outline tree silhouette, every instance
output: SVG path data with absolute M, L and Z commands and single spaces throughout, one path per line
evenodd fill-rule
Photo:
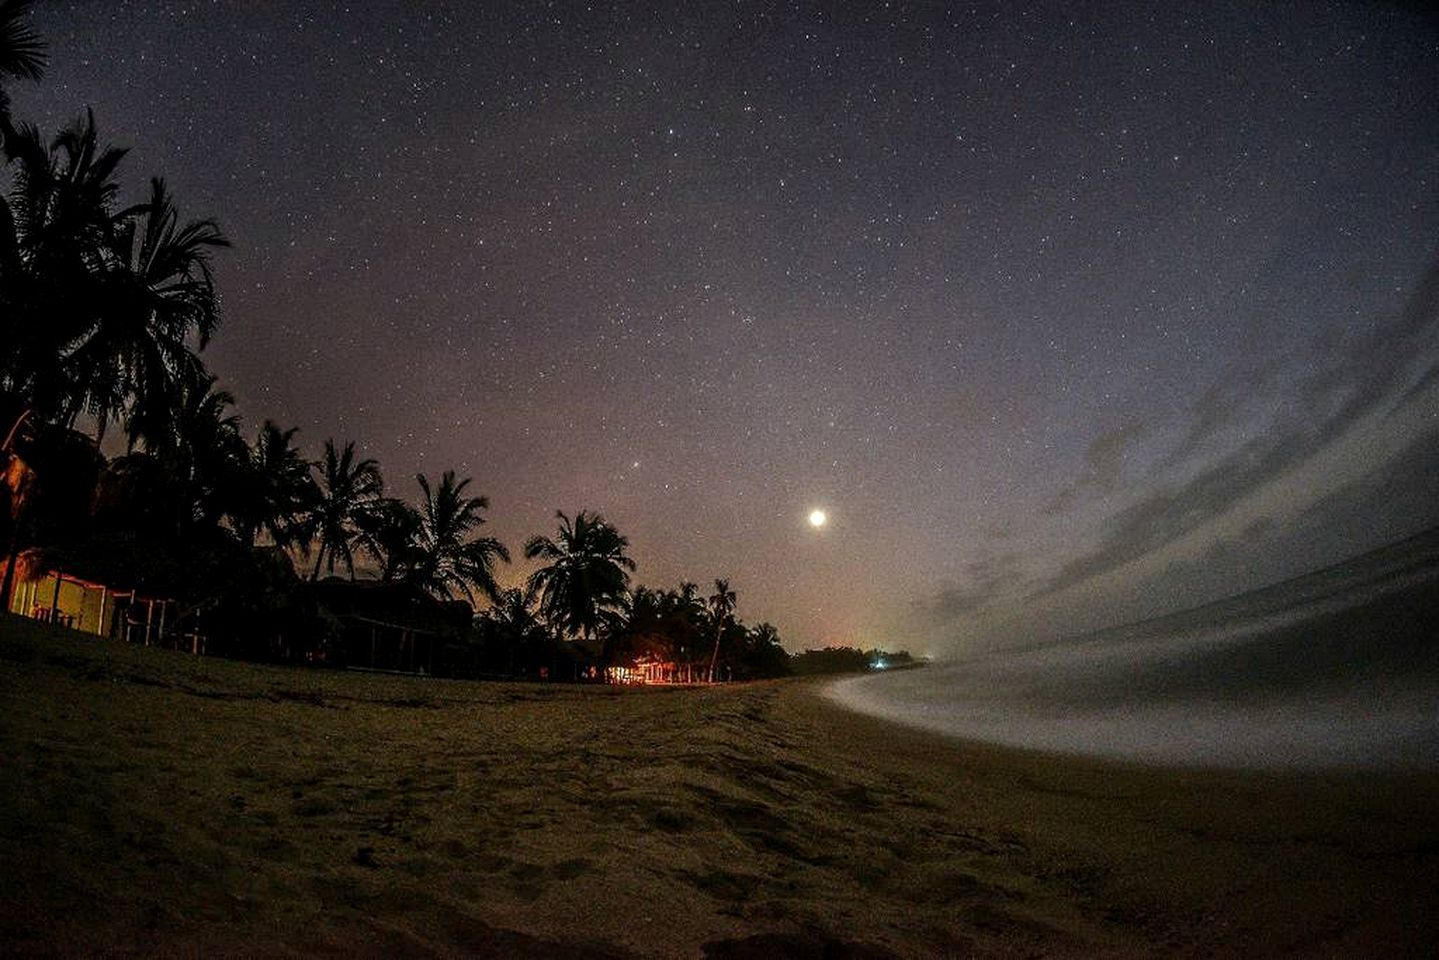
M 215 377 L 198 368 L 170 386 L 163 411 L 141 423 L 136 421 L 130 437 L 130 452 L 140 449 L 166 472 L 172 494 L 183 502 L 175 504 L 191 522 L 211 529 L 232 510 L 232 496 L 239 486 L 237 474 L 242 471 L 249 452 L 239 432 L 239 418 L 233 411 L 234 397 L 217 387 Z
M 777 629 L 771 624 L 767 622 L 762 622 L 750 630 L 751 639 L 756 645 L 763 646 L 777 645 L 781 642 Z
M 102 277 L 104 304 L 90 333 L 69 358 L 73 379 L 86 400 L 87 411 L 97 420 L 97 436 L 102 436 L 108 419 L 119 416 L 128 397 L 132 433 L 145 430 L 147 420 L 165 417 L 174 385 L 191 377 L 202 367 L 189 344 L 192 333 L 203 350 L 218 324 L 218 303 L 209 266 L 209 250 L 229 245 L 212 220 L 193 221 L 183 225 L 162 180 L 152 179 L 150 200 L 117 217 L 109 247 L 108 267 Z
M 708 670 L 708 678 L 710 682 L 714 681 L 721 639 L 726 628 L 729 624 L 736 604 L 736 594 L 730 587 L 727 579 L 716 579 L 714 583 L 715 591 L 708 600 L 708 606 L 712 618 L 715 635 L 714 647 Z
M 377 498 L 356 520 L 361 532 L 360 545 L 380 566 L 380 578 L 382 582 L 391 582 L 408 578 L 416 563 L 416 545 L 421 532 L 422 517 L 416 509 L 402 500 L 390 497 Z
M 499 591 L 492 570 L 496 558 L 508 563 L 511 555 L 501 542 L 491 537 L 470 537 L 471 533 L 485 522 L 482 512 L 489 506 L 486 497 L 466 497 L 464 492 L 471 478 L 456 482 L 454 471 L 448 470 L 443 473 L 439 486 L 433 488 L 423 473 L 417 477 L 422 491 L 412 573 L 413 580 L 426 590 L 451 600 L 456 590 L 473 603 L 475 587 L 490 600 L 497 600 Z
M 323 457 L 313 465 L 318 474 L 317 483 L 318 494 L 304 525 L 310 539 L 318 541 L 318 550 L 311 576 L 312 581 L 317 579 L 323 563 L 328 560 L 328 571 L 333 574 L 337 559 L 342 562 L 352 579 L 354 574 L 354 549 L 362 540 L 362 518 L 384 491 L 378 463 L 371 459 L 356 460 L 354 441 L 346 443 L 343 449 L 337 451 L 333 439 L 326 439 Z
M 517 658 L 521 667 L 527 669 L 536 666 L 552 640 L 539 617 L 539 596 L 533 587 L 527 585 L 523 588 L 511 588 L 500 592 L 492 607 L 485 612 L 480 622 L 482 634 L 503 658 L 504 673 L 514 674 Z
M 45 44 L 23 20 L 34 0 L 0 0 L 0 143 L 7 141 L 13 131 L 10 113 L 10 101 L 3 82 L 13 78 L 37 80 L 41 77 L 45 63 Z
M 303 519 L 317 495 L 309 464 L 293 443 L 297 428 L 283 430 L 272 421 L 266 419 L 253 444 L 248 447 L 242 468 L 233 476 L 235 488 L 231 493 L 229 517 L 238 539 L 251 547 L 263 531 L 276 546 L 287 547 L 294 543 L 299 534 Z
M 218 322 L 218 307 L 208 263 L 209 250 L 228 245 L 211 220 L 182 224 L 162 181 L 153 180 L 148 201 L 115 213 L 116 170 L 126 151 L 101 145 L 92 113 L 88 113 L 45 146 L 35 128 L 26 126 L 6 137 L 6 152 L 12 163 L 12 191 L 0 204 L 0 304 L 14 321 L 14 332 L 0 348 L 0 387 L 46 419 L 72 424 L 82 411 L 95 417 L 97 440 L 110 422 L 126 415 L 141 421 L 163 416 L 178 382 L 197 376 L 201 368 L 188 340 L 193 332 L 202 349 Z
M 682 581 L 674 595 L 677 605 L 688 615 L 697 622 L 705 612 L 705 601 L 700 597 L 698 585 L 691 581 Z
M 23 126 L 6 137 L 6 155 L 11 168 L 12 189 L 0 202 L 0 304 L 11 323 L 0 345 L 0 388 L 43 421 L 71 420 L 82 407 L 97 405 L 109 409 L 123 390 L 122 383 L 101 381 L 104 369 L 90 371 L 92 382 L 77 382 L 76 366 L 88 365 L 90 358 L 73 359 L 75 346 L 93 333 L 105 303 L 103 276 L 113 225 L 112 205 L 119 188 L 113 174 L 126 151 L 99 146 L 92 115 L 87 115 L 46 144 L 33 126 Z
M 769 622 L 762 622 L 748 632 L 747 637 L 744 667 L 750 677 L 773 677 L 787 675 L 790 671 L 790 662 L 789 657 L 782 647 L 778 630 Z
M 598 630 L 606 612 L 621 606 L 629 580 L 628 572 L 636 568 L 636 563 L 625 554 L 629 541 L 599 515 L 580 511 L 572 520 L 561 511 L 556 515 L 560 522 L 557 539 L 536 535 L 525 544 L 525 557 L 546 562 L 529 577 L 529 585 L 540 593 L 542 611 L 551 624 L 564 633 L 590 639 Z

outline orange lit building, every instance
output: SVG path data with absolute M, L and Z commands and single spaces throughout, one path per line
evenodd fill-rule
M 56 570 L 37 569 L 26 563 L 26 556 L 22 553 L 16 566 L 16 580 L 11 593 L 10 612 L 103 637 L 145 644 L 160 643 L 164 636 L 166 619 L 174 602 L 163 598 L 142 596 L 133 590 L 121 590 Z

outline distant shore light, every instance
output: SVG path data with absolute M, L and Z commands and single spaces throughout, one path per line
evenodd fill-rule
M 811 526 L 818 528 L 824 526 L 827 522 L 827 515 L 823 510 L 815 509 L 809 515 L 808 520 Z

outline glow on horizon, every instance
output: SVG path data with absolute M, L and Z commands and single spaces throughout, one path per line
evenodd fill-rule
M 813 509 L 808 516 L 808 521 L 811 526 L 815 528 L 822 528 L 827 524 L 828 520 L 827 514 L 823 510 L 817 509 Z

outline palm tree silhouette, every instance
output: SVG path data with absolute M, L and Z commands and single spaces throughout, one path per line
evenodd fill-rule
M 466 497 L 464 492 L 471 478 L 456 482 L 454 471 L 448 470 L 443 473 L 439 486 L 434 488 L 422 473 L 417 478 L 423 494 L 419 509 L 420 524 L 415 541 L 413 576 L 416 582 L 429 591 L 447 599 L 453 599 L 453 590 L 458 590 L 469 602 L 474 603 L 473 586 L 492 601 L 497 600 L 499 591 L 492 570 L 495 559 L 510 562 L 509 552 L 499 540 L 488 537 L 470 537 L 469 534 L 484 523 L 483 511 L 489 506 L 486 497 Z
M 572 520 L 560 510 L 556 515 L 560 522 L 557 539 L 536 535 L 525 544 L 525 558 L 546 562 L 529 577 L 529 585 L 541 594 L 541 610 L 549 622 L 565 633 L 589 639 L 597 632 L 606 612 L 622 605 L 629 579 L 628 572 L 636 569 L 636 563 L 624 553 L 629 541 L 599 515 L 580 511 Z
M 696 583 L 682 580 L 676 593 L 676 600 L 684 609 L 697 615 L 703 609 L 704 603 L 699 594 L 699 588 Z
M 380 581 L 391 582 L 408 578 L 415 567 L 417 541 L 420 535 L 422 519 L 418 511 L 403 500 L 389 497 L 377 498 L 357 519 L 361 534 L 360 545 L 380 566 Z
M 163 467 L 184 495 L 188 515 L 193 521 L 208 527 L 216 525 L 231 511 L 233 492 L 238 488 L 237 475 L 242 471 L 249 452 L 239 431 L 239 417 L 233 412 L 234 396 L 216 387 L 217 378 L 197 367 L 169 385 L 163 406 L 157 404 L 147 419 L 132 418 L 129 440 L 132 453 L 138 445 Z
M 69 420 L 83 406 L 97 403 L 108 408 L 123 386 L 99 381 L 76 385 L 72 346 L 91 334 L 107 302 L 103 281 L 114 224 L 112 205 L 119 188 L 113 174 L 126 151 L 99 146 L 92 114 L 88 114 L 46 144 L 33 126 L 23 126 L 6 137 L 6 155 L 12 166 L 12 192 L 0 200 L 0 303 L 12 325 L 0 346 L 0 387 L 45 421 Z
M 231 498 L 230 522 L 241 542 L 252 547 L 263 531 L 276 546 L 288 547 L 296 540 L 304 516 L 317 495 L 309 464 L 293 442 L 299 428 L 280 429 L 273 421 L 266 420 L 252 445 L 245 452 L 244 461 L 234 477 L 235 485 Z
M 72 425 L 81 411 L 95 416 L 97 441 L 111 421 L 125 416 L 162 416 L 176 383 L 197 374 L 201 365 L 188 344 L 193 332 L 202 350 L 218 322 L 218 307 L 208 263 L 210 249 L 229 245 L 211 220 L 182 224 L 162 180 L 153 180 L 148 201 L 115 213 L 116 169 L 127 151 L 100 144 L 93 114 L 89 112 L 45 145 L 36 129 L 26 126 L 6 137 L 6 152 L 14 166 L 14 190 L 0 204 L 0 304 L 15 321 L 15 332 L 0 349 L 0 388 L 19 398 L 44 419 Z
M 318 473 L 317 488 L 318 494 L 305 524 L 310 539 L 318 540 L 319 546 L 311 578 L 317 580 L 323 562 L 328 559 L 328 571 L 333 574 L 337 558 L 343 563 L 349 575 L 353 578 L 354 549 L 362 540 L 361 519 L 383 493 L 383 484 L 378 465 L 373 459 L 356 460 L 354 442 L 347 442 L 343 449 L 337 451 L 333 439 L 326 439 L 323 457 L 313 465 Z
M 34 0 L 0 0 L 0 82 L 12 78 L 38 80 L 42 75 L 45 62 L 44 44 L 40 37 L 22 20 Z M 0 143 L 7 142 L 12 131 L 9 97 L 1 82 L 0 85 Z
M 682 638 L 678 653 L 679 657 L 686 665 L 686 678 L 692 678 L 696 659 L 700 652 L 706 618 L 705 602 L 700 594 L 698 584 L 691 581 L 682 581 L 674 597 L 677 614 L 688 628 L 680 631 Z
M 550 639 L 548 632 L 540 621 L 537 608 L 539 600 L 537 591 L 527 584 L 524 588 L 511 588 L 500 592 L 493 606 L 483 615 L 494 639 L 504 649 L 506 656 L 506 673 L 514 674 L 516 653 L 523 654 L 528 667 L 536 654 L 542 650 Z
M 714 682 L 718 655 L 721 639 L 735 608 L 737 597 L 726 579 L 715 579 L 715 593 L 710 596 L 708 603 L 715 630 L 715 642 L 708 672 L 709 681 Z
M 780 637 L 777 628 L 768 622 L 761 622 L 750 631 L 751 642 L 758 647 L 777 646 L 780 642 Z
M 131 420 L 164 416 L 175 381 L 188 378 L 201 366 L 189 344 L 194 333 L 200 350 L 206 346 L 219 321 L 218 301 L 209 264 L 210 250 L 230 245 L 212 220 L 181 222 L 162 179 L 152 179 L 150 200 L 117 216 L 108 248 L 108 265 L 102 275 L 103 306 L 90 333 L 67 360 L 80 398 L 97 422 L 97 437 L 103 436 L 107 420 L 119 416 L 129 398 Z

